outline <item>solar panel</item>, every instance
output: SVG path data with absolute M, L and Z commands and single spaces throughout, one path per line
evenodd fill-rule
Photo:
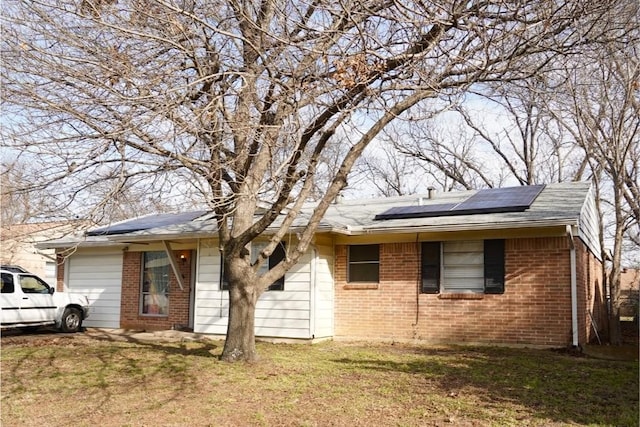
M 513 212 L 519 212 L 528 209 L 543 189 L 545 185 L 511 187 L 480 190 L 466 200 L 456 204 L 436 204 L 417 206 L 409 206 L 395 207 L 375 216 L 374 220 L 398 219 L 466 215 L 484 213 Z
M 112 235 L 121 234 L 145 230 L 153 228 L 179 224 L 191 221 L 207 213 L 207 211 L 192 211 L 181 213 L 168 213 L 151 215 L 111 225 L 88 231 L 86 234 L 89 236 Z
M 512 212 L 523 211 L 529 208 L 530 206 L 540 193 L 545 185 L 534 185 L 532 186 L 509 187 L 505 188 L 487 189 L 481 190 L 466 200 L 457 205 L 453 210 L 463 212 L 466 214 L 473 213 Z
M 457 205 L 455 204 L 433 204 L 431 205 L 409 206 L 395 207 L 375 216 L 375 220 L 410 218 L 434 216 L 442 212 L 448 212 Z

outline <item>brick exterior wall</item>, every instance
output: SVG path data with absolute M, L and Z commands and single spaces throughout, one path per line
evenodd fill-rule
M 336 337 L 393 340 L 420 340 L 437 343 L 485 343 L 518 345 L 563 346 L 571 343 L 571 307 L 569 242 L 566 237 L 511 239 L 505 241 L 505 293 L 497 295 L 477 294 L 420 294 L 420 243 L 380 244 L 380 282 L 376 284 L 347 284 L 347 245 L 336 246 L 335 287 L 335 321 Z M 587 289 L 591 289 L 588 282 L 596 282 L 596 267 L 579 269 L 579 305 L 580 333 L 585 341 L 589 338 L 586 322 Z M 590 255 L 583 245 L 579 243 L 577 258 L 580 266 Z M 596 293 L 591 290 L 591 302 Z
M 171 273 L 169 299 L 169 316 L 140 314 L 142 260 L 143 252 L 125 252 L 123 261 L 121 305 L 120 327 L 124 329 L 149 330 L 167 330 L 178 326 L 186 326 L 189 322 L 189 313 L 191 274 L 191 262 L 184 263 L 178 262 L 183 279 L 184 289 L 181 290 L 172 271 Z M 192 259 L 194 253 L 190 253 L 188 260 Z
M 64 285 L 65 263 L 65 257 L 61 254 L 56 254 L 56 263 L 57 261 L 56 270 L 56 291 L 60 292 L 64 291 Z
M 576 239 L 577 282 L 578 302 L 579 342 L 582 343 L 597 342 L 598 337 L 603 342 L 608 340 L 608 319 L 606 309 L 606 299 L 604 287 L 602 264 L 587 248 L 579 239 Z

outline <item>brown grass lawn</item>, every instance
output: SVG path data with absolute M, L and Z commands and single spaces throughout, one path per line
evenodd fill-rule
M 429 347 L 425 346 L 330 342 L 312 345 L 258 344 L 261 360 L 254 364 L 229 364 L 217 360 L 222 348 L 222 342 L 205 340 L 193 342 L 172 343 L 107 340 L 85 334 L 2 338 L 1 354 L 1 426 L 442 426 L 638 426 L 638 361 L 610 361 L 572 355 L 561 351 L 480 347 Z

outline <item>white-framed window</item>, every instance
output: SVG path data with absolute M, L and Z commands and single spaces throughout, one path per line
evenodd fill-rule
M 475 292 L 480 293 L 484 291 L 484 261 L 483 240 L 477 240 L 475 241 L 448 241 L 442 243 L 442 274 L 441 287 L 443 292 Z
M 171 268 L 169 260 L 165 251 L 153 251 L 151 252 L 143 252 L 142 257 L 141 305 L 140 310 L 141 314 L 156 316 L 168 316 L 169 312 L 169 291 Z
M 379 283 L 380 254 L 380 244 L 371 244 L 369 245 L 350 245 L 348 248 L 348 282 L 372 282 Z
M 421 246 L 422 282 L 421 293 L 463 293 L 467 292 L 500 294 L 504 292 L 504 240 L 497 239 L 495 240 L 451 241 L 441 242 L 423 242 Z

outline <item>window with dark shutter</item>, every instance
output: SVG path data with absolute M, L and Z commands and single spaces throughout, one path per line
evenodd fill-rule
M 440 292 L 440 267 L 441 263 L 440 256 L 440 242 L 423 242 L 421 250 L 421 263 L 422 279 L 421 292 L 434 294 Z
M 504 293 L 505 272 L 504 257 L 505 259 L 505 241 L 501 239 L 494 240 L 484 240 L 484 291 L 488 294 L 500 294 Z

